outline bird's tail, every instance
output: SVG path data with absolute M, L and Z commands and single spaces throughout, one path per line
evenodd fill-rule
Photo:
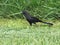
M 49 25 L 53 25 L 54 24 L 47 22 L 43 22 L 42 20 L 42 23 L 49 24 Z

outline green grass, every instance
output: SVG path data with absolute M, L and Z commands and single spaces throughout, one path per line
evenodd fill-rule
M 60 0 L 0 0 L 0 45 L 60 45 L 60 22 L 58 21 L 55 20 L 60 20 L 59 16 L 60 18 Z M 23 16 L 20 12 L 25 9 L 29 11 L 28 12 L 34 16 L 43 20 L 45 20 L 45 19 L 49 22 L 51 22 L 51 19 L 53 24 L 55 25 L 51 26 L 41 23 L 37 23 L 35 26 L 33 23 L 33 27 L 32 25 L 31 27 L 27 21 L 23 19 Z M 53 19 L 55 22 L 53 23 Z
M 49 26 L 41 23 L 37 23 L 35 26 L 33 23 L 33 26 L 30 26 L 27 21 L 19 19 L 14 20 L 10 19 L 0 19 L 0 45 L 60 45 L 60 23 L 58 21 L 54 23 L 54 25 L 53 26 Z
M 29 13 L 41 19 L 47 19 L 54 20 L 52 19 L 56 20 L 54 19 L 59 19 L 60 15 L 60 0 L 37 0 L 39 1 L 35 0 L 0 0 L 0 18 L 23 18 L 23 17 L 20 12 L 23 12 L 21 11 L 25 9 L 29 11 Z

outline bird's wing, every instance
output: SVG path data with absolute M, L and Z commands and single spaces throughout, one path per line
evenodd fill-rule
M 37 22 L 41 22 L 40 21 L 39 19 L 35 17 L 31 17 L 32 20 Z

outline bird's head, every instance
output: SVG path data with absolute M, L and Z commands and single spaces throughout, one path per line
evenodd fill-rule
M 27 12 L 28 11 L 24 10 L 23 9 L 22 14 L 26 14 Z

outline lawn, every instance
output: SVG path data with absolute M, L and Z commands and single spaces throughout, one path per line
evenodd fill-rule
M 0 0 L 0 45 L 60 45 L 60 0 Z M 30 26 L 28 22 L 24 19 L 24 16 L 20 13 L 24 10 L 26 10 L 32 15 L 30 16 L 34 16 L 42 20 L 53 23 L 55 25 L 51 26 L 46 24 L 41 23 L 37 23 L 35 26 L 33 23 L 33 26 Z
M 56 21 L 53 26 L 51 26 L 41 23 L 37 23 L 35 26 L 33 23 L 33 26 L 30 26 L 28 22 L 26 20 L 22 19 L 15 19 L 17 20 L 11 19 L 0 19 L 0 45 L 60 45 L 60 22 Z

